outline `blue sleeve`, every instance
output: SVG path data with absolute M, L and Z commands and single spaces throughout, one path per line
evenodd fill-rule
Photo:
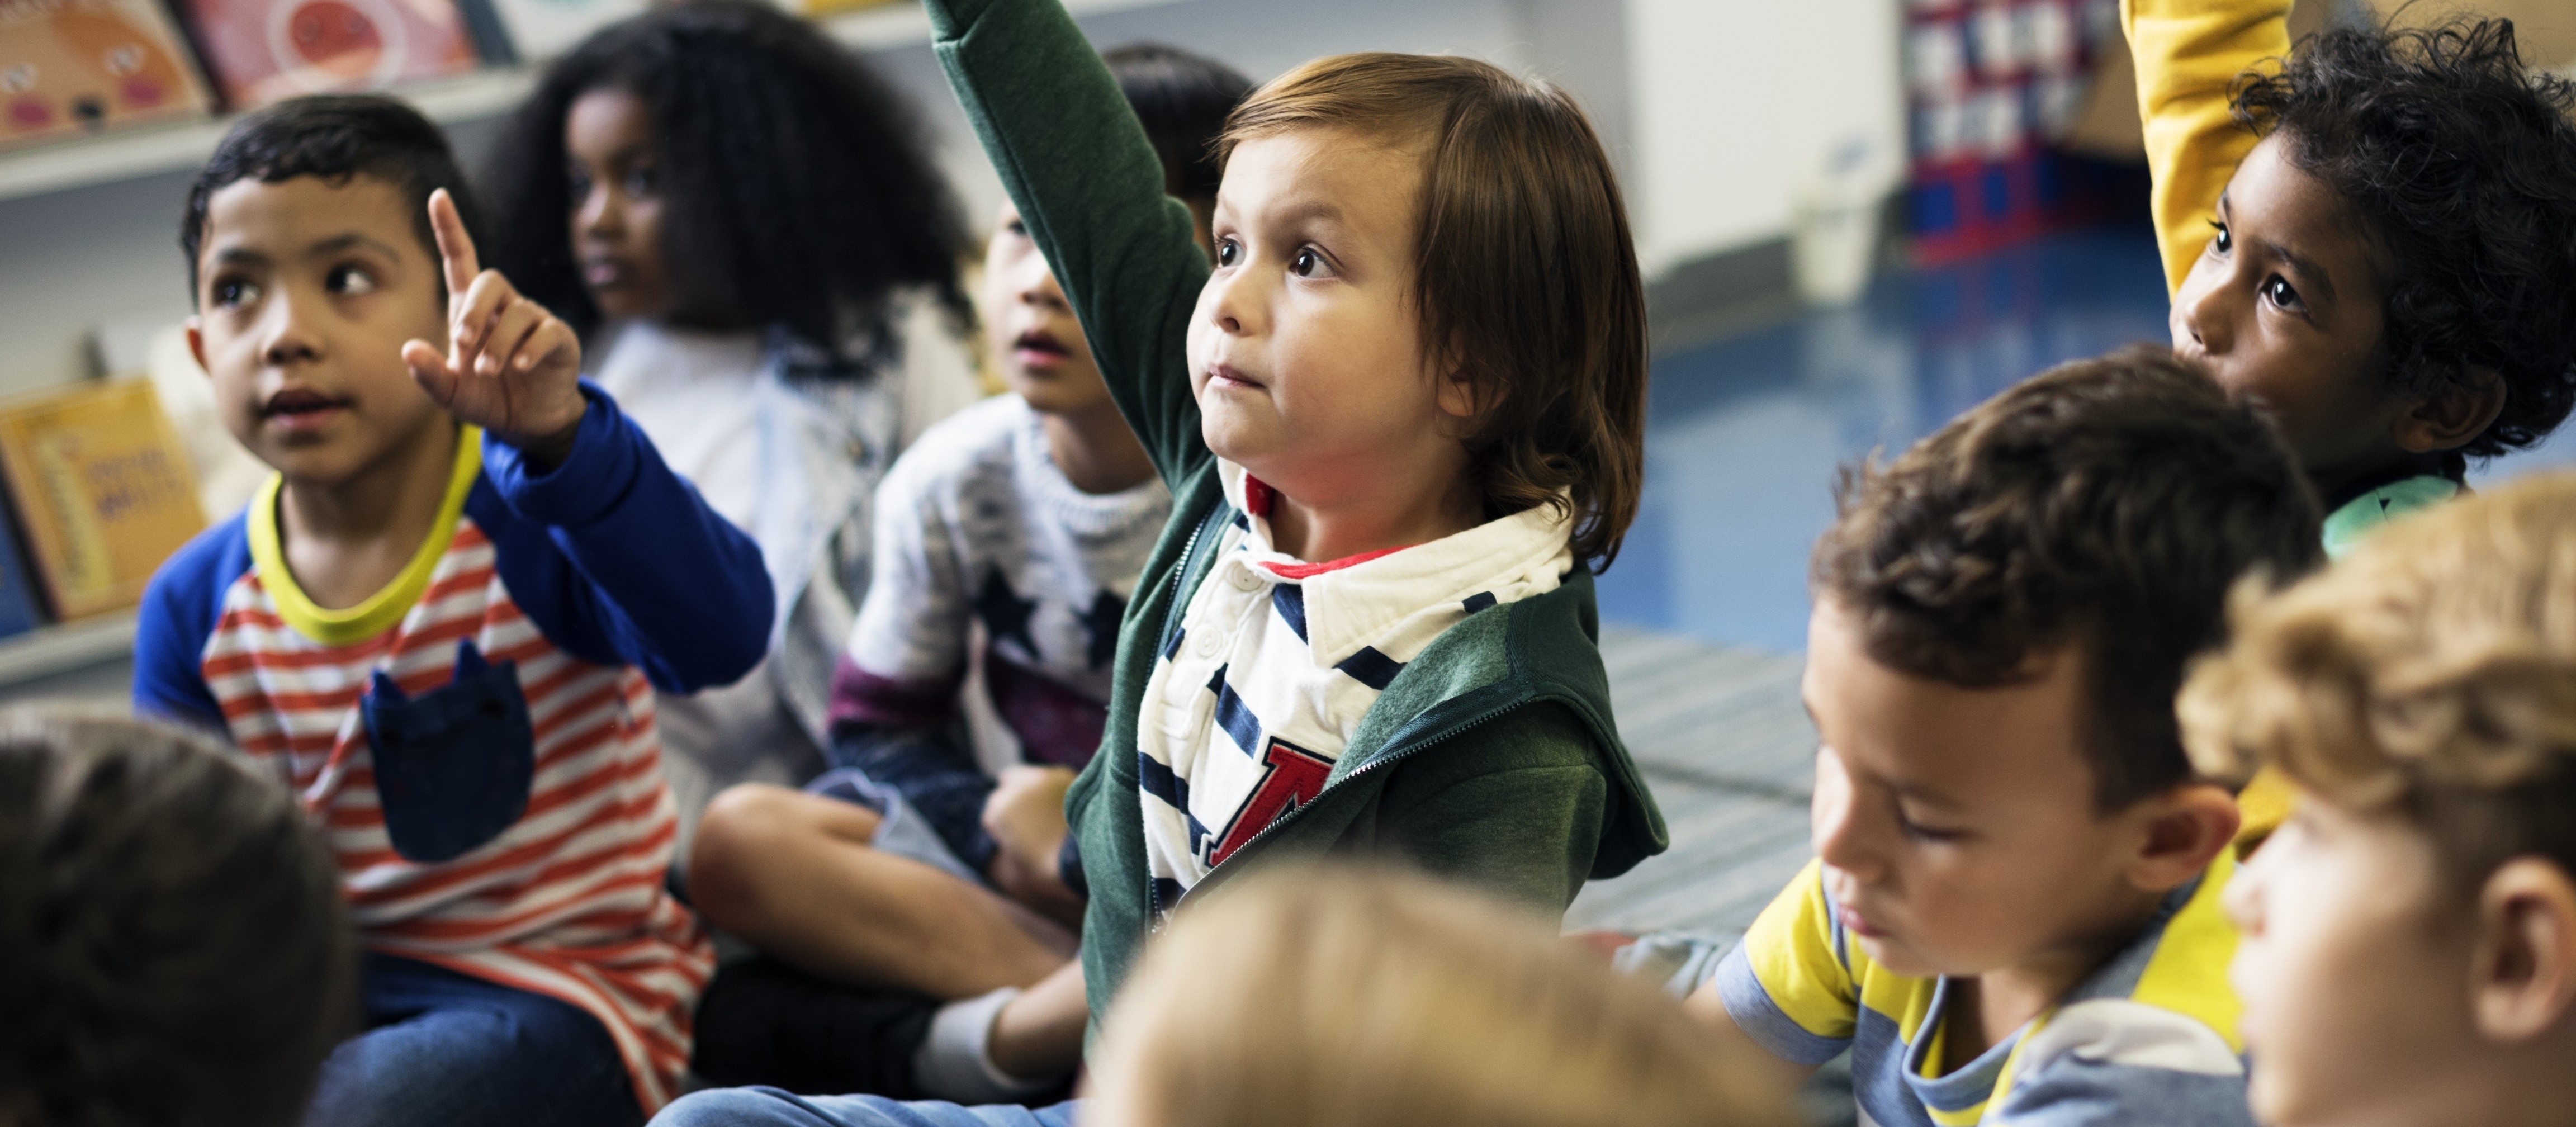
M 740 679 L 763 659 L 774 616 L 775 595 L 757 544 L 708 507 L 693 487 L 668 468 L 646 436 L 602 390 L 584 382 L 588 406 L 570 453 L 559 467 L 540 473 L 514 447 L 485 435 L 484 477 L 468 500 L 468 511 L 494 542 L 497 568 L 514 601 L 555 645 L 594 663 L 633 665 L 663 692 L 686 693 Z
M 165 561 L 148 584 L 139 613 L 133 651 L 133 707 L 138 716 L 164 720 L 225 736 L 229 734 L 218 702 L 203 676 L 203 654 L 219 620 L 224 592 L 252 567 L 243 516 L 238 516 L 205 530 Z
M 2191 1124 L 2197 1127 L 2254 1127 L 2247 1099 L 2247 1069 L 2236 1048 L 2211 1028 L 2182 1014 L 2126 999 L 2110 998 L 2078 1002 L 2059 1011 L 2021 1047 L 2019 1073 L 1988 1111 L 1984 1122 L 2015 1127 L 2088 1127 L 2138 1123 Z

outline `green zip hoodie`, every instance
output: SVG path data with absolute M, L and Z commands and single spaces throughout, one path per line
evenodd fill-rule
M 1185 330 L 1210 269 L 1185 206 L 1164 196 L 1162 167 L 1105 66 L 1056 0 L 928 0 L 938 58 L 1078 317 L 1111 392 L 1173 494 L 1175 512 L 1147 564 L 1122 625 L 1103 746 L 1068 794 L 1067 811 L 1089 887 L 1082 956 L 1094 1026 L 1129 969 L 1153 918 L 1137 772 L 1136 726 L 1155 657 L 1214 560 L 1219 528 L 1234 516 L 1202 434 L 1185 358 Z M 1397 675 L 1367 712 L 1316 798 L 1281 818 L 1192 888 L 1184 907 L 1247 868 L 1291 856 L 1387 854 L 1561 912 L 1588 878 L 1614 876 L 1667 846 L 1661 815 L 1616 734 L 1602 662 L 1591 576 L 1578 567 L 1557 590 L 1475 613 L 1440 636 Z

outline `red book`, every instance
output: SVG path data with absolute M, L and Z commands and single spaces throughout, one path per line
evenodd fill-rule
M 0 146 L 52 138 L 150 120 L 202 116 L 211 108 L 208 94 L 171 23 L 155 0 L 0 0 Z
M 463 73 L 476 66 L 477 54 L 455 0 L 184 0 L 206 63 L 232 108 L 245 109 L 307 93 L 378 90 L 408 81 Z

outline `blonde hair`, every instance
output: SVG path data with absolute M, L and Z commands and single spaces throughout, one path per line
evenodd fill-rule
M 1288 867 L 1254 876 L 1182 916 L 1150 949 L 1108 1018 L 1093 1072 L 1097 1120 L 1141 1127 L 1362 1127 L 1458 1123 L 1505 1127 L 1673 1127 L 1708 1124 L 1786 1124 L 1786 1098 L 1682 1014 L 1676 1003 L 1560 939 L 1549 920 L 1419 876 L 1347 868 Z
M 2203 772 L 2234 777 L 2271 763 L 2307 790 L 2350 810 L 2397 813 L 2425 829 L 2454 874 L 2474 883 L 2511 856 L 2538 852 L 2576 871 L 2576 473 L 2533 477 L 2399 521 L 2333 567 L 2272 597 L 2244 584 L 2231 601 L 2232 644 L 2198 662 L 2177 704 L 2189 749 Z

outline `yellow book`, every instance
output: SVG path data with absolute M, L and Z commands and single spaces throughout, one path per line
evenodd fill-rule
M 186 450 L 159 407 L 150 383 L 137 380 L 92 385 L 0 403 L 0 472 L 25 536 L 27 553 L 56 618 L 69 619 L 134 605 L 159 564 L 206 526 Z

